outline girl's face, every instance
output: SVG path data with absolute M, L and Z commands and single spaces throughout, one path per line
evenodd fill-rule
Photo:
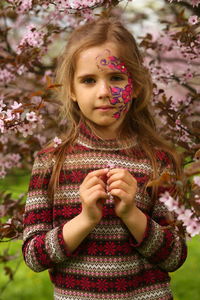
M 85 118 L 91 122 L 100 133 L 106 133 L 107 138 L 111 138 L 115 137 L 129 109 L 133 96 L 133 84 L 132 79 L 124 63 L 119 60 L 116 47 L 114 43 L 108 42 L 100 46 L 90 48 L 81 52 L 77 60 L 73 84 L 74 90 L 72 94 L 72 99 L 77 102 L 81 111 Z

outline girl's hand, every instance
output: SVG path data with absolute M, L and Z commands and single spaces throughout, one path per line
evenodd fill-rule
M 137 189 L 137 183 L 136 179 L 132 176 L 128 170 L 124 169 L 115 168 L 110 170 L 107 175 L 108 177 L 107 183 L 108 185 L 108 190 L 113 197 L 114 197 L 115 207 L 115 211 L 118 217 L 122 218 L 120 219 L 124 219 L 127 217 L 136 210 L 135 200 L 135 196 Z
M 108 196 L 106 192 L 106 185 L 102 179 L 102 178 L 106 177 L 106 175 L 108 171 L 108 169 L 100 169 L 89 173 L 85 178 L 81 185 L 79 190 L 81 202 L 82 202 L 82 210 L 81 214 L 83 214 L 88 220 L 88 221 L 96 224 L 100 221 L 102 217 L 102 213 L 103 205 Z

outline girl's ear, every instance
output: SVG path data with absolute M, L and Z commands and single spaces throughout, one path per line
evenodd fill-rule
M 72 101 L 77 102 L 75 94 L 72 92 L 71 93 L 71 97 Z

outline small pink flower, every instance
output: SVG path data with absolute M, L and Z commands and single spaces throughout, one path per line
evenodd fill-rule
M 198 6 L 200 4 L 200 0 L 191 0 L 191 3 L 193 7 Z
M 200 187 L 200 176 L 194 176 L 193 179 L 194 183 Z
M 112 169 L 116 167 L 115 166 L 113 163 L 108 163 L 108 168 Z
M 195 202 L 199 204 L 200 204 L 200 197 L 197 195 L 195 195 Z
M 3 103 L 4 98 L 3 100 L 3 96 L 0 96 L 0 108 L 4 109 L 3 108 L 5 107 L 7 106 Z
M 6 111 L 6 116 L 5 120 L 8 121 L 12 121 L 15 117 L 12 111 L 12 109 L 11 111 L 10 109 Z
M 188 223 L 190 224 L 187 224 L 186 228 L 187 234 L 188 232 L 191 237 L 192 237 L 200 233 L 200 224 L 199 220 L 198 220 L 195 218 L 191 218 L 190 222 Z
M 170 211 L 174 211 L 178 210 L 178 204 L 176 200 L 172 197 L 171 196 L 169 193 L 170 192 L 165 191 L 167 192 L 163 193 L 159 199 L 168 209 Z
M 4 121 L 0 119 L 0 129 L 1 133 L 4 133 L 5 128 Z
M 183 213 L 179 214 L 178 218 L 177 219 L 182 221 L 183 223 L 183 225 L 188 226 L 190 224 L 193 213 L 190 209 L 185 209 Z
M 18 128 L 19 132 L 20 132 L 24 135 L 22 136 L 26 138 L 28 135 L 33 135 L 32 127 L 28 124 L 24 124 L 22 128 L 21 126 L 19 129 Z
M 26 113 L 26 119 L 31 122 L 33 122 L 37 121 L 37 117 L 35 112 L 29 112 L 31 113 Z
M 22 103 L 19 103 L 16 101 L 15 100 L 13 105 L 11 105 L 11 107 L 13 110 L 18 109 L 22 106 Z
M 58 145 L 62 143 L 62 140 L 56 136 L 53 140 L 55 144 L 54 145 L 55 148 L 59 146 Z
M 188 20 L 189 24 L 194 25 L 198 23 L 198 16 L 196 15 L 192 15 L 194 16 L 190 16 Z

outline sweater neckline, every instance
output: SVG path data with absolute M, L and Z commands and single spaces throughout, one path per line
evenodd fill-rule
M 136 135 L 130 138 L 126 138 L 120 141 L 119 142 L 116 138 L 114 139 L 103 139 L 97 136 L 91 129 L 84 121 L 80 121 L 79 126 L 79 131 L 77 140 L 78 144 L 94 150 L 112 151 L 114 150 L 115 151 L 124 149 L 128 149 L 136 145 Z

